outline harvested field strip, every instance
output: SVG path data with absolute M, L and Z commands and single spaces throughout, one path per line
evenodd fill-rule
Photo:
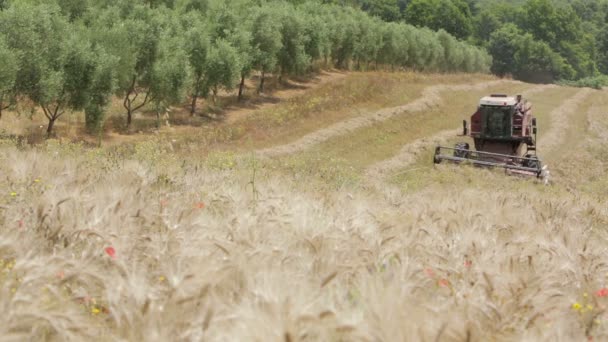
M 245 127 L 248 133 L 244 136 L 252 141 L 246 145 L 255 149 L 271 148 L 278 145 L 287 144 L 306 135 L 333 124 L 385 108 L 404 105 L 420 97 L 425 88 L 437 84 L 471 84 L 495 79 L 486 75 L 456 74 L 452 75 L 434 74 L 429 75 L 412 72 L 389 73 L 383 72 L 370 72 L 362 73 L 354 72 L 341 79 L 310 90 L 298 96 L 278 104 L 272 108 L 259 111 L 237 124 Z M 242 147 L 238 144 L 233 145 L 237 148 Z
M 326 128 L 311 133 L 289 144 L 269 148 L 258 151 L 259 155 L 270 156 L 278 156 L 300 152 L 333 138 L 348 134 L 362 128 L 370 126 L 378 122 L 385 121 L 397 115 L 405 113 L 413 113 L 431 109 L 440 106 L 442 102 L 441 93 L 449 91 L 456 92 L 483 90 L 500 84 L 504 85 L 509 83 L 522 85 L 518 82 L 494 80 L 494 81 L 483 82 L 473 85 L 469 84 L 451 85 L 438 85 L 429 87 L 424 90 L 420 98 L 408 104 L 391 108 L 382 109 L 376 112 L 364 115 L 345 121 L 339 122 Z
M 569 128 L 573 120 L 585 120 L 586 111 L 580 112 L 578 110 L 579 108 L 594 90 L 586 88 L 578 91 L 576 95 L 565 102 L 558 108 L 551 113 L 551 127 L 549 131 L 546 131 L 544 135 L 539 138 L 538 147 L 544 151 L 550 153 L 561 144 L 565 142 Z
M 474 90 L 452 91 L 449 95 L 449 103 L 443 103 L 438 106 L 414 112 L 401 112 L 381 122 L 375 122 L 370 125 L 331 139 L 309 151 L 303 153 L 304 157 L 313 160 L 320 155 L 325 157 L 344 160 L 346 164 L 353 167 L 357 170 L 361 170 L 370 165 L 395 155 L 399 150 L 401 146 L 421 138 L 430 136 L 442 130 L 453 129 L 474 110 L 480 96 L 490 92 L 505 91 L 511 93 L 525 90 L 532 86 L 519 83 L 506 85 L 502 83 L 488 86 Z
M 608 120 L 605 116 L 605 112 L 608 107 L 608 101 L 605 97 L 605 92 L 593 91 L 577 109 L 577 113 L 568 117 L 568 129 L 563 136 L 563 142 L 557 147 L 548 153 L 551 172 L 554 181 L 571 189 L 584 189 L 584 193 L 600 195 L 604 201 L 608 183 L 605 175 L 606 165 L 608 161 L 608 142 L 605 138 L 608 127 Z

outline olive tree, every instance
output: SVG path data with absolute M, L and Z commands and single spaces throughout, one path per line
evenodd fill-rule
M 160 17 L 165 14 L 158 9 L 153 10 L 146 6 L 136 5 L 125 19 L 120 19 L 122 10 L 116 7 L 112 7 L 100 12 L 96 22 L 91 27 L 95 32 L 93 40 L 102 46 L 110 54 L 117 57 L 119 62 L 116 66 L 117 83 L 116 92 L 118 96 L 122 97 L 127 116 L 127 127 L 130 127 L 134 113 L 142 108 L 153 100 L 150 91 L 152 71 L 158 55 L 159 42 L 161 33 L 163 29 L 163 23 Z
M 206 66 L 206 71 L 207 77 L 206 84 L 206 88 L 212 91 L 214 105 L 216 102 L 217 94 L 220 89 L 232 90 L 240 78 L 241 64 L 239 57 L 238 50 L 225 40 L 219 39 L 212 45 L 210 49 Z
M 186 31 L 185 38 L 185 50 L 187 54 L 192 71 L 191 75 L 192 79 L 191 91 L 190 92 L 191 99 L 190 113 L 192 117 L 195 114 L 196 110 L 197 101 L 200 96 L 206 96 L 208 89 L 205 89 L 207 83 L 206 80 L 207 62 L 210 44 L 207 27 L 202 20 L 198 20 L 197 17 L 192 17 L 194 22 L 191 28 Z
M 183 48 L 184 44 L 180 37 L 165 35 L 160 42 L 158 58 L 154 64 L 151 77 L 151 85 L 149 91 L 152 95 L 157 115 L 157 122 L 160 122 L 160 115 L 166 111 L 168 107 L 179 102 L 184 98 L 185 92 L 189 77 L 188 55 Z
M 305 34 L 304 22 L 300 16 L 292 11 L 289 6 L 281 11 L 279 18 L 281 25 L 280 31 L 282 40 L 282 46 L 278 52 L 279 77 L 284 74 L 295 73 L 302 73 L 306 69 L 310 62 L 310 57 L 306 53 L 305 48 L 308 38 Z
M 105 110 L 110 101 L 112 95 L 116 88 L 116 80 L 117 76 L 115 67 L 119 62 L 117 58 L 106 53 L 99 47 L 94 50 L 95 61 L 95 66 L 91 76 L 90 88 L 88 90 L 88 100 L 85 106 L 85 124 L 88 131 L 92 133 L 96 131 L 100 134 L 105 117 Z
M 84 108 L 87 99 L 86 90 L 90 86 L 91 73 L 94 68 L 92 60 L 91 46 L 86 38 L 75 28 L 71 31 L 65 18 L 55 14 L 60 11 L 55 5 L 34 5 L 26 3 L 14 4 L 0 14 L 0 32 L 5 33 L 7 47 L 14 49 L 20 55 L 16 77 L 15 90 L 21 95 L 27 96 L 35 105 L 40 107 L 48 120 L 47 135 L 51 136 L 56 120 L 67 112 Z
M 241 101 L 243 96 L 245 80 L 251 73 L 253 69 L 254 55 L 257 52 L 252 45 L 252 37 L 247 27 L 241 26 L 229 37 L 231 44 L 236 48 L 239 57 L 240 73 L 240 80 L 238 92 L 238 100 Z
M 261 77 L 258 92 L 264 92 L 264 82 L 266 73 L 273 72 L 276 68 L 278 61 L 277 55 L 282 46 L 281 35 L 279 31 L 280 25 L 275 21 L 273 16 L 269 9 L 264 7 L 254 14 L 251 31 L 252 37 L 251 41 L 253 52 L 252 66 L 261 72 Z

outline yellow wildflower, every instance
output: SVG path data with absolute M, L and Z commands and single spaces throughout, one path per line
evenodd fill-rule
M 577 302 L 576 301 L 573 305 L 572 303 L 572 309 L 578 311 L 582 309 L 582 305 Z
M 35 183 L 39 183 L 40 182 L 40 178 L 39 180 L 38 178 L 34 180 Z
M 101 312 L 97 307 L 93 306 L 91 310 L 92 314 L 94 314 L 95 315 L 100 313 Z
M 17 196 L 17 193 L 13 191 L 13 192 L 10 193 L 10 196 L 13 197 Z
M 587 306 L 588 311 L 589 310 L 593 310 L 593 306 L 589 304 Z
M 585 298 L 588 297 L 588 294 L 585 292 L 583 295 Z
M 161 282 L 165 281 L 166 278 L 163 276 L 159 276 L 159 282 Z

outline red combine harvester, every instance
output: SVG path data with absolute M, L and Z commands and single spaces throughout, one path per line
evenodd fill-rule
M 507 173 L 525 176 L 533 176 L 548 182 L 549 173 L 536 154 L 536 136 L 537 132 L 536 119 L 532 116 L 531 106 L 528 102 L 521 99 L 521 95 L 511 97 L 501 94 L 495 94 L 481 98 L 477 111 L 471 117 L 471 128 L 469 133 L 466 120 L 463 121 L 463 134 L 458 136 L 468 136 L 474 139 L 475 150 L 470 150 L 468 142 L 458 142 L 454 148 L 436 146 L 433 163 L 437 164 L 445 160 L 458 163 L 467 162 L 479 166 L 504 168 Z

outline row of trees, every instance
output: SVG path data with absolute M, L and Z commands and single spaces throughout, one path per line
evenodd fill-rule
M 558 80 L 576 80 L 608 73 L 608 0 L 520 0 L 514 1 L 492 0 L 326 0 L 332 2 L 347 2 L 385 20 L 408 23 L 418 27 L 428 27 L 434 30 L 443 29 L 458 38 L 488 49 L 494 61 L 492 71 L 499 75 L 510 74 L 521 80 L 529 81 L 550 82 Z
M 24 98 L 43 111 L 49 122 L 47 132 L 51 134 L 55 121 L 66 113 L 83 110 L 89 130 L 99 129 L 104 119 L 104 112 L 112 96 L 120 96 L 125 110 L 127 126 L 132 123 L 133 113 L 146 106 L 155 108 L 159 115 L 169 106 L 189 99 L 192 115 L 196 113 L 197 99 L 209 97 L 214 100 L 219 90 L 239 87 L 239 98 L 243 93 L 244 80 L 254 72 L 262 74 L 258 89 L 263 92 L 265 76 L 271 73 L 280 76 L 310 72 L 316 63 L 343 68 L 380 65 L 430 71 L 488 72 L 492 61 L 484 50 L 461 42 L 443 30 L 438 32 L 401 23 L 386 23 L 354 8 L 320 4 L 314 1 L 297 4 L 281 1 L 235 0 L 231 1 L 213 0 L 25 0 L 5 2 L 0 2 L 0 110 Z

